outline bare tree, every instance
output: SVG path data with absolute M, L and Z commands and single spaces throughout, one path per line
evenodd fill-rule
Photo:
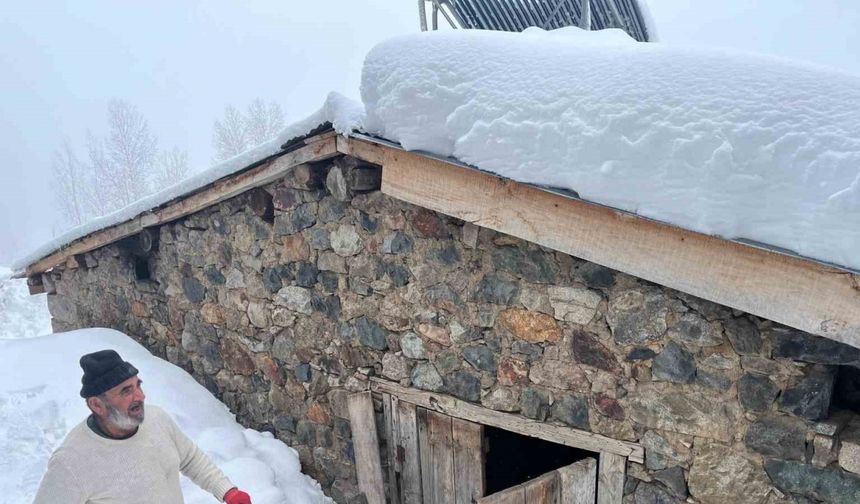
M 153 190 L 157 191 L 175 184 L 184 179 L 190 174 L 190 169 L 187 152 L 180 149 L 174 146 L 171 150 L 163 152 L 159 154 L 156 168 L 154 172 L 153 183 Z
M 213 131 L 213 145 L 215 152 L 214 161 L 220 161 L 233 157 L 274 137 L 284 128 L 284 116 L 281 107 L 275 102 L 266 103 L 261 99 L 257 98 L 250 103 L 245 114 L 231 105 L 226 106 L 223 118 L 215 121 Z
M 85 168 L 79 161 L 67 137 L 63 143 L 62 147 L 54 152 L 52 181 L 54 185 L 54 189 L 58 196 L 57 200 L 65 221 L 74 225 L 80 225 L 88 220 L 87 196 L 89 180 Z
M 117 201 L 124 207 L 150 193 L 148 182 L 148 174 L 157 156 L 157 139 L 150 131 L 146 120 L 133 105 L 121 100 L 112 100 L 108 105 L 109 134 L 106 144 L 108 157 L 112 163 L 115 175 L 111 185 Z
M 276 102 L 270 102 L 267 104 L 261 99 L 257 98 L 251 102 L 248 108 L 246 119 L 247 140 L 251 147 L 261 144 L 277 135 L 284 127 L 284 118 L 282 109 Z
M 246 126 L 245 119 L 241 112 L 231 105 L 229 105 L 225 108 L 223 120 L 216 120 L 214 124 L 213 143 L 215 150 L 215 161 L 221 161 L 230 158 L 240 153 L 244 152 L 247 148 Z

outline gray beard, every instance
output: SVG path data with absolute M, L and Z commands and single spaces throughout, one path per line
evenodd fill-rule
M 143 416 L 139 419 L 133 418 L 125 412 L 121 411 L 105 401 L 105 405 L 107 409 L 107 420 L 112 424 L 120 429 L 129 431 L 138 427 L 143 422 Z

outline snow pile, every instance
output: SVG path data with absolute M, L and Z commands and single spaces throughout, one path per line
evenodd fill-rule
M 15 262 L 12 266 L 16 272 L 22 271 L 31 263 L 48 255 L 71 242 L 94 232 L 126 221 L 179 197 L 206 186 L 219 179 L 237 172 L 258 161 L 281 151 L 281 146 L 291 140 L 305 136 L 318 127 L 326 123 L 331 123 L 336 132 L 343 134 L 360 128 L 364 117 L 364 109 L 362 105 L 336 92 L 331 92 L 321 108 L 306 118 L 287 126 L 274 138 L 256 147 L 213 166 L 186 179 L 138 201 L 128 206 L 72 229 L 37 248 Z
M 852 268 L 860 268 L 860 100 L 860 77 L 819 67 L 751 54 L 637 43 L 620 30 L 586 32 L 575 27 L 548 32 L 533 28 L 521 33 L 466 31 L 432 32 L 394 38 L 375 47 L 365 59 L 361 91 L 366 110 L 365 130 L 414 149 L 450 157 L 515 180 L 574 190 L 585 199 L 700 232 L 735 239 L 749 239 Z
M 172 416 L 182 430 L 207 452 L 235 484 L 249 492 L 255 504 L 312 504 L 333 502 L 322 493 L 318 483 L 301 473 L 297 452 L 270 435 L 244 428 L 237 424 L 228 409 L 180 368 L 154 357 L 145 349 L 121 333 L 106 329 L 90 329 L 30 339 L 0 341 L 0 350 L 4 363 L 0 368 L 0 458 L 0 494 L 8 502 L 31 502 L 46 467 L 48 458 L 70 429 L 86 417 L 89 412 L 79 395 L 81 371 L 77 360 L 83 354 L 111 347 L 140 370 L 149 403 L 158 404 Z M 182 477 L 183 493 L 187 504 L 215 503 L 219 501 Z
M 51 321 L 47 306 L 46 294 L 30 296 L 26 281 L 22 279 L 9 279 L 13 271 L 0 265 L 0 340 L 24 338 L 28 338 L 52 332 Z

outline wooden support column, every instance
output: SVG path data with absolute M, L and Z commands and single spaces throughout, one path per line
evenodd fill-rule
M 597 504 L 621 504 L 622 500 L 626 469 L 626 458 L 611 453 L 603 452 L 600 456 L 598 476 Z
M 385 504 L 385 493 L 383 481 L 378 439 L 371 395 L 369 391 L 351 395 L 348 400 L 348 408 L 353 439 L 356 469 L 359 489 L 365 493 L 368 504 Z

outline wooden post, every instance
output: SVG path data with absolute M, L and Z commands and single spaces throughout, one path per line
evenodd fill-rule
M 387 449 L 388 475 L 388 497 L 391 504 L 400 504 L 400 485 L 398 484 L 401 471 L 400 464 L 397 455 L 397 449 L 399 444 L 397 422 L 397 397 L 389 394 L 382 394 L 384 417 L 385 424 L 384 429 Z
M 597 461 L 593 458 L 587 458 L 570 465 L 557 469 L 560 479 L 561 493 L 560 504 L 594 504 L 596 495 L 597 475 Z
M 422 481 L 419 448 L 419 440 L 417 416 L 417 407 L 413 404 L 398 400 L 396 405 L 398 420 L 398 435 L 399 445 L 397 449 L 397 458 L 401 468 L 401 490 L 402 504 L 423 504 Z
M 605 452 L 600 454 L 597 497 L 597 504 L 621 504 L 623 495 L 626 467 L 626 458 L 621 456 Z
M 356 469 L 359 488 L 365 494 L 368 504 L 385 504 L 385 494 L 382 474 L 381 463 L 371 392 L 368 391 L 351 395 L 348 400 L 348 408 L 353 436 Z

